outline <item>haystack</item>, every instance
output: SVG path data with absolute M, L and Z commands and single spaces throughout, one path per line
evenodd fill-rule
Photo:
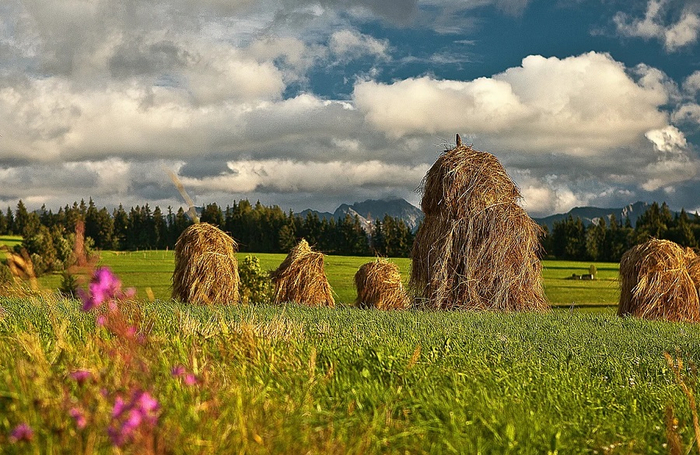
M 356 273 L 354 279 L 358 295 L 355 304 L 361 308 L 374 308 L 383 310 L 400 309 L 406 309 L 410 304 L 410 299 L 403 286 L 399 269 L 397 265 L 382 258 L 378 258 L 374 261 L 363 264 Z
M 311 306 L 334 306 L 335 302 L 330 285 L 326 277 L 324 269 L 324 255 L 311 249 L 306 240 L 302 239 L 290 252 L 278 269 L 272 272 L 270 276 L 275 286 L 275 303 L 294 302 Z
M 457 135 L 457 146 L 443 154 L 426 174 L 423 187 L 424 194 L 421 205 L 426 216 L 417 234 L 412 252 L 411 286 L 424 298 L 421 306 L 438 309 L 500 310 L 505 311 L 541 311 L 549 308 L 543 291 L 541 265 L 539 258 L 541 229 L 518 204 L 520 197 L 519 190 L 493 155 L 463 145 Z
M 698 282 L 694 281 L 700 274 L 697 258 L 691 250 L 685 250 L 675 243 L 667 240 L 652 239 L 643 244 L 638 245 L 625 252 L 621 259 L 620 267 L 621 292 L 618 312 L 620 316 L 630 315 L 641 318 L 683 322 L 700 322 L 700 299 L 698 293 Z
M 206 223 L 198 223 L 189 227 L 181 234 L 176 243 L 175 250 L 175 269 L 172 279 L 173 288 L 172 297 L 183 302 L 198 304 L 209 304 L 213 303 L 232 304 L 238 303 L 239 297 L 239 277 L 237 260 L 235 256 L 237 244 L 231 237 L 216 227 Z

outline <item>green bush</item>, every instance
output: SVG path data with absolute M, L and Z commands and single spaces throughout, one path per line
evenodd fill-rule
M 63 271 L 62 274 L 61 283 L 59 287 L 59 292 L 63 295 L 69 298 L 73 298 L 77 295 L 78 283 L 77 277 L 73 274 L 67 271 Z
M 262 270 L 258 257 L 247 255 L 239 266 L 241 303 L 246 304 L 270 303 L 272 300 L 273 287 L 267 271 Z
M 46 258 L 38 254 L 34 253 L 30 256 L 31 259 L 35 276 L 38 277 L 42 276 L 48 272 L 53 271 L 54 262 L 50 262 L 46 260 Z

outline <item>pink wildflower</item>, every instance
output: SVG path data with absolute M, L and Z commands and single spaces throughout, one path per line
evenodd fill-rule
M 180 365 L 177 365 L 171 369 L 171 375 L 174 377 L 178 378 L 186 374 L 186 370 L 184 366 Z
M 11 432 L 10 437 L 10 441 L 14 443 L 19 442 L 28 442 L 32 440 L 34 433 L 32 428 L 26 423 L 21 423 L 14 428 Z
M 112 299 L 121 297 L 121 283 L 117 277 L 113 274 L 109 268 L 99 268 L 95 272 L 89 285 L 89 292 L 80 290 L 79 294 L 84 303 L 83 307 L 83 311 L 89 311 L 94 308 L 99 307 L 103 302 L 112 300 Z
M 83 412 L 80 408 L 74 407 L 69 410 L 69 414 L 75 421 L 78 429 L 83 429 L 87 425 L 87 421 L 85 416 Z
M 120 447 L 132 439 L 135 431 L 143 425 L 155 425 L 157 421 L 157 411 L 159 407 L 158 401 L 153 398 L 148 392 L 136 391 L 132 396 L 131 402 L 127 403 L 119 396 L 115 399 L 115 404 L 112 413 L 112 424 L 108 430 L 109 435 L 114 445 Z
M 178 365 L 171 369 L 171 373 L 173 377 L 178 378 L 182 378 L 183 382 L 188 386 L 192 386 L 197 384 L 198 380 L 196 376 L 192 373 L 187 372 L 184 366 Z
M 87 380 L 92 378 L 92 374 L 90 371 L 86 370 L 77 370 L 72 372 L 69 376 L 73 379 L 81 386 L 87 381 Z

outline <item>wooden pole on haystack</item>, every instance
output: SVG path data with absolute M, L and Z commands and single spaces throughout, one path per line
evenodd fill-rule
M 424 308 L 517 311 L 540 311 L 548 309 L 549 305 L 544 295 L 539 254 L 541 229 L 518 204 L 521 197 L 519 190 L 495 156 L 464 145 L 457 134 L 455 147 L 444 152 L 429 170 L 423 181 L 423 194 L 421 205 L 425 218 L 416 236 L 412 253 L 411 286 L 421 299 L 419 305 Z
M 200 223 L 194 204 L 174 172 L 166 168 L 165 169 L 188 206 L 188 214 L 194 223 L 182 232 L 175 245 L 175 267 L 172 278 L 172 298 L 183 302 L 195 304 L 239 304 L 239 285 L 240 281 L 236 256 L 238 246 L 234 239 L 217 227 L 207 223 Z

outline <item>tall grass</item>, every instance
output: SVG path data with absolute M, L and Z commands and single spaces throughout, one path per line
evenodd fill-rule
M 162 406 L 150 449 L 167 453 L 587 453 L 667 453 L 666 407 L 670 406 L 679 422 L 676 431 L 684 449 L 694 438 L 688 402 L 664 356 L 665 351 L 697 365 L 700 358 L 698 326 L 623 319 L 608 315 L 585 315 L 562 311 L 544 315 L 453 312 L 378 312 L 344 307 L 333 309 L 294 306 L 220 307 L 192 307 L 169 301 L 128 303 L 125 311 L 148 341 L 139 349 L 146 364 L 128 377 L 147 388 Z M 0 445 L 5 453 L 113 453 L 107 432 L 110 409 L 100 393 L 116 393 L 128 386 L 123 368 L 110 353 L 115 337 L 80 309 L 80 302 L 52 298 L 0 299 Z M 35 430 L 30 441 L 11 444 L 7 435 L 23 421 Z M 81 431 L 67 410 L 81 403 L 89 418 Z M 94 380 L 79 386 L 69 373 L 81 369 L 90 371 Z M 192 386 L 172 374 L 177 365 L 197 377 Z M 146 448 L 126 445 L 124 451 L 136 454 Z

